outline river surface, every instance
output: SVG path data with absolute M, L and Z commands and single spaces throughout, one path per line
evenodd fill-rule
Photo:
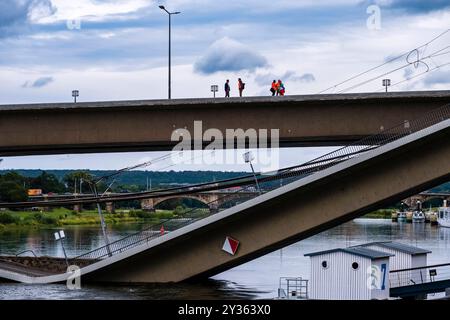
M 81 290 L 68 290 L 65 285 L 31 285 L 0 283 L 0 299 L 166 299 L 257 299 L 274 298 L 277 294 L 279 278 L 285 276 L 310 278 L 310 260 L 304 254 L 317 251 L 360 244 L 368 242 L 393 240 L 433 251 L 428 257 L 428 264 L 450 263 L 450 228 L 442 228 L 428 224 L 393 223 L 389 220 L 367 219 L 357 219 L 309 238 L 215 276 L 204 283 L 173 285 L 106 286 L 82 284 Z M 23 250 L 33 250 L 37 255 L 64 256 L 61 244 L 54 241 L 54 233 L 58 229 L 22 229 L 11 231 L 0 231 L 0 254 L 14 254 Z M 100 227 L 76 226 L 78 227 L 64 227 L 66 238 L 64 243 L 68 256 L 75 256 L 104 245 Z M 124 224 L 110 227 L 108 232 L 111 242 L 142 229 L 146 225 L 140 224 Z

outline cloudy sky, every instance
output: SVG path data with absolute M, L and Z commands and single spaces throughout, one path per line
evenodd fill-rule
M 219 84 L 221 91 L 225 79 L 232 79 L 232 96 L 237 94 L 236 81 L 239 76 L 246 82 L 246 95 L 267 95 L 271 80 L 280 78 L 284 80 L 288 94 L 332 93 L 382 90 L 380 76 L 387 72 L 395 85 L 392 90 L 437 90 L 450 88 L 450 32 L 445 33 L 450 27 L 450 2 L 446 0 L 294 0 L 250 0 L 246 1 L 182 0 L 155 1 L 149 0 L 0 0 L 0 104 L 51 102 L 71 101 L 71 89 L 80 89 L 80 101 L 150 99 L 165 98 L 167 94 L 167 64 L 168 16 L 157 7 L 164 4 L 168 10 L 182 12 L 173 17 L 173 85 L 172 94 L 174 98 L 211 96 L 210 84 Z M 70 166 L 66 156 L 51 157 L 7 158 L 0 167 L 59 167 L 63 157 L 66 166 Z M 144 158 L 150 155 L 111 155 L 111 166 L 116 167 L 130 162 L 118 160 L 133 156 Z M 393 59 L 393 61 L 358 78 L 336 85 L 356 74 Z M 422 47 L 443 32 L 441 37 Z M 418 46 L 419 50 L 402 56 Z

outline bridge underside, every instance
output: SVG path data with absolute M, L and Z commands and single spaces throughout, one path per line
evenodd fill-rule
M 388 128 L 408 120 L 416 118 L 450 101 L 450 91 L 398 93 L 296 96 L 217 99 L 198 99 L 147 101 L 133 101 L 24 105 L 0 105 L 0 156 L 70 153 L 171 150 L 176 143 L 170 140 L 174 129 L 185 128 L 194 134 L 194 121 L 203 120 L 202 132 L 213 127 L 225 134 L 227 129 L 279 129 L 280 146 L 285 147 L 312 146 L 329 146 L 344 145 L 370 135 L 377 134 Z M 192 136 L 193 140 L 202 143 L 200 138 Z
M 450 129 L 448 128 L 329 175 L 308 184 L 281 194 L 222 219 L 160 244 L 147 250 L 84 276 L 85 281 L 112 282 L 176 282 L 211 276 L 244 263 L 268 253 L 355 218 L 382 206 L 390 204 L 449 180 L 450 176 Z M 234 257 L 221 250 L 226 235 L 240 241 L 240 246 Z

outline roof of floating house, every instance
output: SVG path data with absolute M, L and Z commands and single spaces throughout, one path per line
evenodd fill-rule
M 354 255 L 365 257 L 371 259 L 376 259 L 389 257 L 395 255 L 384 252 L 378 251 L 371 249 L 360 247 L 352 247 L 348 248 L 339 248 L 328 250 L 311 253 L 305 254 L 305 256 L 315 256 L 325 254 L 338 252 L 342 252 Z
M 376 245 L 390 249 L 396 250 L 405 253 L 412 255 L 427 254 L 432 252 L 429 250 L 424 249 L 404 244 L 396 242 L 389 241 L 385 241 L 383 242 L 373 242 L 360 245 L 351 247 L 352 248 L 365 247 L 369 246 Z

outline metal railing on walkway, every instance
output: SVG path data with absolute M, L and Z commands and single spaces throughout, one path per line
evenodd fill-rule
M 450 280 L 450 262 L 445 264 L 431 265 L 432 266 L 420 267 L 397 270 L 390 271 L 389 279 L 390 283 L 390 288 L 395 288 L 430 283 L 434 282 Z

